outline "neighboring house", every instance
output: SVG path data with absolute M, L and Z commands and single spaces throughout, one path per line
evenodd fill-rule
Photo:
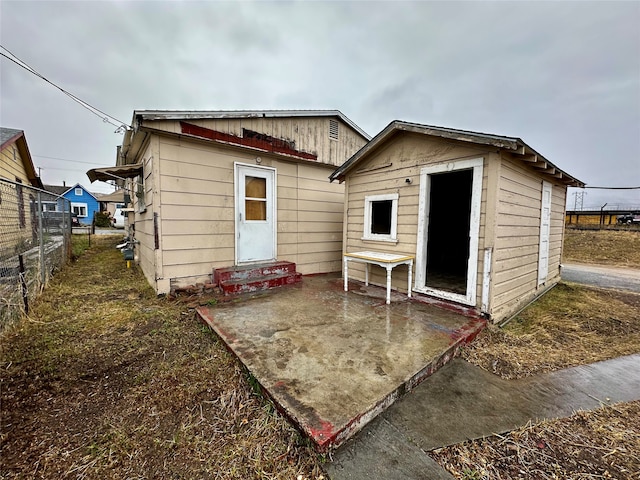
M 25 189 L 22 185 L 42 188 L 42 183 L 35 170 L 24 132 L 20 130 L 5 128 L 0 128 L 0 178 L 11 181 L 0 183 L 0 227 L 3 233 L 2 248 L 13 248 L 26 243 L 35 239 L 36 233 L 36 215 L 37 209 L 36 198 L 32 191 Z
M 344 252 L 377 251 L 415 256 L 413 291 L 476 310 L 496 322 L 506 318 L 559 281 L 567 186 L 584 187 L 583 183 L 561 170 L 518 138 L 509 137 L 394 121 L 344 164 L 334 171 L 330 178 L 346 184 L 344 244 Z M 393 288 L 406 292 L 406 267 L 399 267 L 393 273 Z M 384 270 L 372 266 L 372 283 L 385 284 Z M 364 280 L 364 267 L 353 265 L 349 275 Z
M 71 212 L 77 214 L 79 222 L 84 225 L 90 225 L 93 221 L 95 213 L 100 211 L 100 204 L 97 198 L 79 183 L 72 187 L 51 185 L 45 185 L 44 188 L 49 192 L 63 197 L 70 202 Z M 55 206 L 53 205 L 49 206 L 45 205 L 45 209 L 50 210 L 62 210 L 60 205 Z
M 24 131 L 20 130 L 5 128 L 0 128 L 0 177 L 16 182 L 39 188 L 43 188 L 40 178 L 37 176 L 31 155 L 27 143 Z
M 112 193 L 98 196 L 97 198 L 100 204 L 100 212 L 108 212 L 112 216 L 113 216 L 117 208 L 124 208 L 125 199 L 124 190 L 120 189 Z
M 284 260 L 296 263 L 299 272 L 305 274 L 339 271 L 341 266 L 344 187 L 327 181 L 330 173 L 366 144 L 369 136 L 341 113 L 334 111 L 134 111 L 133 130 L 128 131 L 119 150 L 116 167 L 89 170 L 90 181 L 101 180 L 126 179 L 133 210 L 129 215 L 130 234 L 136 241 L 136 261 L 157 293 L 168 293 L 174 287 L 210 280 L 214 268 Z

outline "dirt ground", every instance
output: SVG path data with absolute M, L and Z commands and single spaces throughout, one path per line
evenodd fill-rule
M 80 247 L 77 261 L 59 273 L 35 305 L 28 320 L 1 333 L 0 371 L 1 421 L 0 479 L 204 478 L 323 479 L 322 461 L 304 440 L 254 389 L 255 383 L 208 329 L 198 323 L 188 304 L 156 298 L 138 268 L 126 269 L 120 253 L 112 247 L 118 239 L 97 238 L 84 255 Z M 458 479 L 557 478 L 640 478 L 640 401 L 604 407 L 594 412 L 577 412 L 573 417 L 530 425 L 508 434 L 465 443 L 432 452 L 433 457 Z M 639 351 L 639 295 L 560 285 L 522 313 L 504 329 L 489 328 L 464 354 L 465 358 L 503 377 L 514 378 Z
M 1 479 L 99 479 L 216 478 L 323 479 L 320 461 L 302 437 L 252 388 L 252 380 L 209 330 L 196 321 L 193 312 L 179 303 L 156 298 L 138 268 L 126 269 L 121 253 L 113 247 L 118 239 L 94 237 L 91 248 L 56 276 L 23 323 L 3 332 L 0 362 L 1 410 Z

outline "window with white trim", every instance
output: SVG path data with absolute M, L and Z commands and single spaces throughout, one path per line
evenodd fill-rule
M 364 225 L 363 240 L 373 240 L 395 242 L 397 241 L 397 222 L 398 200 L 399 196 L 396 192 L 395 194 L 386 194 L 365 196 L 364 213 Z
M 72 202 L 71 205 L 71 211 L 76 214 L 77 214 L 78 217 L 87 217 L 87 204 L 85 203 L 76 203 Z
M 83 195 L 83 191 L 82 188 L 81 188 L 77 187 L 79 188 L 75 188 L 74 193 L 75 191 L 75 196 L 81 196 Z

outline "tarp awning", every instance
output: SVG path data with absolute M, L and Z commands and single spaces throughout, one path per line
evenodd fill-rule
M 98 180 L 102 181 L 117 180 L 121 180 L 127 178 L 132 178 L 141 175 L 143 171 L 143 164 L 130 164 L 132 165 L 127 165 L 90 169 L 92 170 L 87 171 L 87 175 L 91 182 L 92 183 Z

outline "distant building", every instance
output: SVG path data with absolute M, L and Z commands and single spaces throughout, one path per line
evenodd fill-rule
M 38 188 L 42 188 L 42 184 L 40 179 L 37 175 L 35 169 L 28 147 L 24 131 L 15 129 L 5 128 L 0 128 L 0 178 L 4 178 L 8 180 L 22 184 L 27 184 Z
M 97 198 L 79 183 L 72 187 L 51 185 L 45 185 L 44 189 L 49 192 L 63 197 L 70 201 L 71 212 L 77 214 L 80 223 L 86 225 L 92 224 L 95 213 L 100 211 L 100 204 Z M 48 202 L 52 205 L 44 205 L 44 210 L 58 210 L 61 208 L 53 203 L 56 202 Z

